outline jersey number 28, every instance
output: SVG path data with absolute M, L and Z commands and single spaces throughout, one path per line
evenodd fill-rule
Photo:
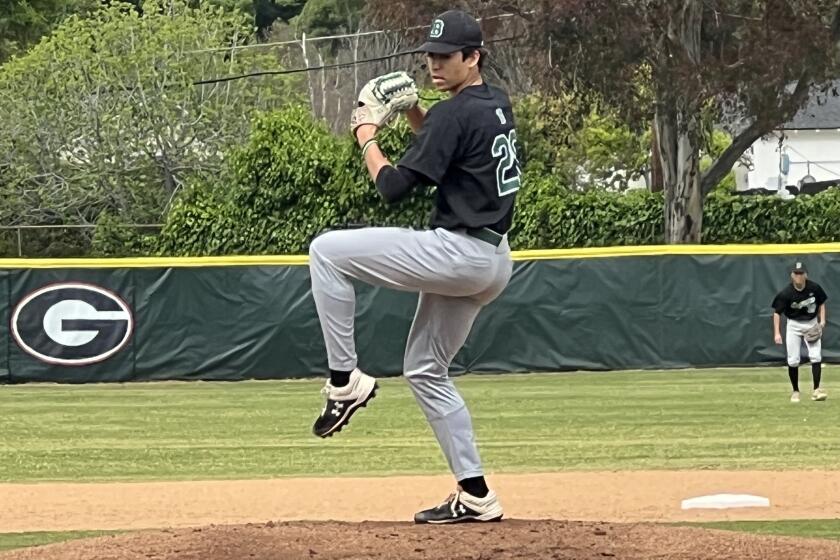
M 500 134 L 495 137 L 492 147 L 492 154 L 494 158 L 500 158 L 496 169 L 496 173 L 498 192 L 500 197 L 509 195 L 517 191 L 520 187 L 520 176 L 521 172 L 517 156 L 516 135 L 515 129 L 513 129 L 507 134 Z

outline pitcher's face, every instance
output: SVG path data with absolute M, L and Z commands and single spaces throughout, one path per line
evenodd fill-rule
M 457 51 L 448 54 L 426 53 L 426 61 L 429 73 L 436 90 L 457 93 L 464 87 L 467 82 L 471 81 L 477 77 L 477 65 L 480 54 L 476 52 L 465 58 L 461 51 Z

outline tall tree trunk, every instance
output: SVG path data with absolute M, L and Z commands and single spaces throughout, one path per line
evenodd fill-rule
M 664 210 L 665 222 L 665 242 L 669 244 L 686 243 L 700 243 L 701 238 L 703 207 L 703 195 L 700 186 L 699 162 L 700 158 L 700 138 L 698 132 L 699 113 L 684 105 L 678 108 L 663 107 L 656 112 L 655 121 L 665 194 Z
M 659 143 L 655 124 L 651 124 L 651 173 L 650 192 L 662 192 L 664 189 Z
M 665 195 L 664 212 L 665 242 L 669 244 L 684 243 L 701 243 L 701 236 L 704 198 L 699 167 L 701 142 L 699 93 L 684 89 L 678 92 L 668 90 L 659 92 L 654 120 L 659 149 Z M 683 0 L 672 3 L 667 32 L 667 48 L 661 61 L 661 69 L 668 75 L 674 63 L 694 65 L 698 67 L 702 64 L 701 43 L 701 34 L 703 7 L 703 0 Z

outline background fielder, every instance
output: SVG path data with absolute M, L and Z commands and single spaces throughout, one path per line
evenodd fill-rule
M 774 338 L 775 344 L 783 344 L 780 330 L 781 314 L 787 318 L 785 341 L 789 376 L 792 388 L 791 402 L 799 402 L 800 398 L 798 381 L 802 342 L 805 341 L 812 370 L 813 384 L 812 400 L 821 401 L 827 399 L 827 393 L 820 387 L 821 379 L 821 335 L 826 323 L 826 312 L 825 303 L 828 297 L 820 285 L 808 279 L 805 265 L 801 262 L 796 262 L 791 271 L 791 283 L 776 295 L 772 304 L 774 311 L 773 318 Z
M 437 185 L 430 230 L 418 231 L 402 228 L 369 228 L 330 232 L 315 239 L 309 248 L 312 289 L 328 352 L 330 378 L 325 387 L 327 401 L 313 427 L 314 434 L 325 438 L 340 430 L 353 414 L 375 396 L 376 382 L 360 370 L 354 344 L 355 295 L 351 279 L 400 290 L 419 292 L 418 304 L 405 349 L 403 371 L 417 401 L 430 424 L 459 487 L 442 505 L 415 514 L 417 523 L 449 523 L 467 521 L 497 521 L 503 516 L 497 495 L 487 487 L 468 409 L 447 373 L 452 360 L 463 345 L 480 310 L 504 291 L 512 272 L 507 233 L 512 224 L 515 195 L 521 180 L 511 102 L 505 93 L 484 83 L 480 74 L 483 39 L 477 20 L 461 11 L 447 11 L 433 21 L 426 42 L 418 50 L 424 53 L 434 87 L 451 95 L 425 112 L 417 106 L 416 87 L 403 72 L 372 79 L 360 93 L 360 105 L 354 112 L 351 125 L 376 188 L 387 202 L 398 201 L 420 185 Z M 396 166 L 391 165 L 374 140 L 377 129 L 393 115 L 394 108 L 404 111 L 417 138 Z

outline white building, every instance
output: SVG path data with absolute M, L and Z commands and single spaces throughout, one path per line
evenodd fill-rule
M 790 196 L 790 192 L 797 193 L 803 184 L 840 180 L 840 98 L 829 95 L 827 99 L 813 99 L 790 121 L 764 138 L 757 141 L 746 151 L 742 160 L 748 161 L 748 165 L 738 164 L 735 168 L 737 191 L 764 189 L 777 192 L 783 196 Z

